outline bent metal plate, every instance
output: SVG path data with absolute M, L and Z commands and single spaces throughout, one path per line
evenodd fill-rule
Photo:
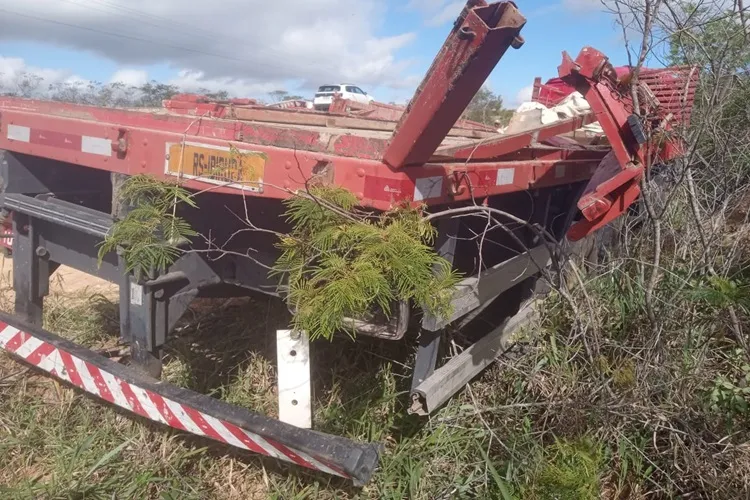
M 258 192 L 263 192 L 263 179 L 264 169 L 267 157 L 264 153 L 227 147 L 196 143 L 187 142 L 183 143 L 167 143 L 165 170 L 167 175 L 196 180 L 217 185 Z

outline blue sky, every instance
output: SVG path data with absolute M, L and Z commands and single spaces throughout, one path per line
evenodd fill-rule
M 360 85 L 381 101 L 402 100 L 409 96 L 442 44 L 461 5 L 459 0 L 411 0 L 407 2 L 360 0 L 363 10 L 349 0 L 309 0 L 299 6 L 310 10 L 296 18 L 274 22 L 274 12 L 269 11 L 265 28 L 280 35 L 259 37 L 242 50 L 231 46 L 244 32 L 235 29 L 231 39 L 211 47 L 206 40 L 184 38 L 189 32 L 207 28 L 195 27 L 206 15 L 207 2 L 160 0 L 142 4 L 150 30 L 138 23 L 135 0 L 55 0 L 29 0 L 24 4 L 9 0 L 0 0 L 0 16 L 10 23 L 4 28 L 0 18 L 0 58 L 13 59 L 17 72 L 21 59 L 24 69 L 58 77 L 108 82 L 118 75 L 135 83 L 144 79 L 190 84 L 199 81 L 209 88 L 224 85 L 237 93 L 263 93 L 266 89 L 284 86 L 290 91 L 306 93 L 325 76 L 308 68 L 314 64 L 314 57 L 309 54 L 296 60 L 294 56 L 308 44 L 315 55 L 335 54 L 328 60 L 342 58 L 342 75 L 361 75 Z M 554 2 L 518 0 L 517 5 L 528 21 L 522 32 L 527 43 L 519 50 L 509 50 L 487 82 L 490 88 L 504 97 L 508 105 L 515 105 L 520 91 L 531 85 L 535 76 L 554 77 L 564 49 L 574 55 L 586 44 L 608 53 L 614 64 L 625 64 L 626 58 L 619 30 L 597 0 L 558 0 Z M 169 6 L 182 5 L 183 12 L 177 28 L 157 29 L 173 16 Z M 178 54 L 164 45 L 196 48 L 207 53 L 191 58 L 189 52 Z M 143 38 L 139 40 L 119 38 L 104 32 Z M 235 62 L 221 61 L 211 54 L 234 58 Z M 289 78 L 295 67 L 300 68 L 300 78 Z M 217 3 L 237 4 L 236 0 L 213 0 Z M 22 21 L 29 24 L 25 29 L 13 29 Z M 258 54 L 269 56 L 262 62 L 255 62 Z M 358 44 L 368 49 L 360 58 Z M 350 12 L 339 13 L 342 5 L 348 5 Z M 267 8 L 265 0 L 256 8 Z M 113 28 L 103 25 L 111 19 Z M 164 8 L 150 7 L 161 2 Z M 49 10 L 66 7 L 58 13 Z M 192 4 L 196 12 L 190 18 Z M 357 71 L 347 71 L 358 64 Z

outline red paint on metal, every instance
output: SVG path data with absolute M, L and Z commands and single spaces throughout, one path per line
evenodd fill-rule
M 47 101 L 40 101 L 0 97 L 0 109 L 3 114 L 3 130 L 7 122 L 53 132 L 116 139 L 123 128 L 126 132 L 140 131 L 142 138 L 148 139 L 150 130 L 156 133 L 173 132 L 192 140 L 197 137 L 258 144 L 299 150 L 323 152 L 335 152 L 337 142 L 348 135 L 350 131 L 334 130 L 322 132 L 315 129 L 294 128 L 283 124 L 255 123 L 198 116 L 183 116 L 162 112 L 139 111 L 96 107 Z M 366 137 L 371 142 L 362 153 L 340 148 L 338 155 L 369 159 L 380 159 L 388 143 L 386 138 Z M 4 129 L 0 137 L 0 143 L 9 143 Z M 137 142 L 129 138 L 130 149 L 143 140 Z M 3 148 L 13 150 L 12 146 Z
M 76 386 L 80 388 L 84 388 L 84 385 L 80 375 L 71 356 L 67 351 L 59 350 L 59 354 L 63 364 L 65 368 L 65 373 L 70 382 Z
M 576 241 L 601 228 L 624 213 L 632 203 L 634 203 L 640 193 L 640 189 L 637 183 L 627 183 L 620 188 L 613 196 L 614 202 L 610 209 L 599 218 L 593 221 L 585 219 L 578 221 L 568 230 L 567 237 L 572 241 Z
M 406 200 L 412 200 L 414 192 L 414 182 L 408 178 L 404 178 L 400 179 L 377 177 L 366 175 L 365 177 L 363 194 L 366 199 L 384 201 L 390 203 L 397 203 Z
M 563 61 L 559 68 L 560 80 L 583 94 L 593 110 L 611 145 L 611 153 L 603 159 L 577 205 L 586 219 L 570 230 L 571 237 L 580 238 L 602 226 L 622 214 L 637 197 L 640 190 L 638 183 L 645 170 L 649 167 L 654 156 L 660 156 L 664 159 L 673 157 L 681 152 L 681 145 L 672 140 L 657 145 L 651 136 L 652 131 L 659 129 L 669 131 L 673 125 L 666 119 L 670 113 L 684 122 L 689 117 L 688 100 L 691 107 L 697 77 L 692 69 L 686 74 L 683 68 L 668 68 L 664 70 L 644 71 L 638 90 L 643 116 L 652 116 L 655 111 L 657 116 L 654 120 L 641 119 L 645 135 L 651 143 L 639 144 L 628 121 L 633 112 L 633 103 L 629 94 L 629 75 L 612 67 L 606 56 L 590 47 L 585 47 L 574 62 L 567 53 L 563 53 Z
M 280 443 L 276 442 L 268 442 L 283 454 L 290 458 L 294 463 L 303 467 L 310 468 L 316 468 L 313 464 L 301 457 L 289 448 Z
M 218 441 L 224 441 L 223 437 L 210 425 L 206 421 L 201 414 L 201 413 L 192 408 L 183 405 L 182 407 L 185 412 L 192 421 L 209 437 Z
M 532 183 L 534 187 L 548 187 L 573 183 L 589 179 L 592 171 L 598 166 L 600 160 L 585 160 L 581 161 L 569 161 L 549 162 L 536 166 L 534 170 L 534 179 Z
M 163 397 L 158 394 L 147 391 L 147 395 L 159 413 L 164 419 L 168 426 L 178 429 L 186 431 L 187 429 L 179 419 L 178 419 L 167 405 Z
M 235 425 L 228 422 L 223 422 L 224 427 L 236 438 L 243 444 L 251 451 L 259 454 L 268 455 L 268 452 L 263 448 L 257 444 L 254 440 L 250 439 L 244 431 Z
M 45 358 L 55 350 L 54 346 L 46 343 L 41 343 L 27 358 L 31 363 L 37 365 Z
M 278 199 L 288 198 L 296 190 L 305 189 L 305 181 L 313 176 L 313 169 L 322 161 L 330 163 L 334 175 L 333 182 L 355 193 L 363 193 L 362 206 L 384 210 L 391 208 L 393 203 L 413 200 L 414 183 L 417 178 L 440 176 L 444 178 L 444 187 L 448 186 L 457 173 L 463 172 L 480 185 L 484 196 L 509 192 L 528 188 L 528 184 L 516 183 L 512 185 L 484 186 L 485 181 L 471 177 L 482 174 L 497 175 L 498 168 L 514 168 L 518 179 L 522 179 L 524 170 L 530 172 L 527 177 L 533 180 L 533 168 L 538 165 L 564 159 L 564 154 L 584 154 L 551 149 L 534 154 L 542 160 L 522 157 L 520 152 L 510 161 L 487 163 L 432 163 L 422 166 L 394 170 L 381 162 L 342 156 L 358 154 L 356 149 L 372 143 L 360 142 L 358 137 L 345 135 L 333 140 L 338 155 L 324 154 L 306 150 L 299 142 L 277 135 L 263 139 L 269 142 L 290 141 L 289 147 L 274 147 L 257 144 L 261 140 L 253 139 L 254 144 L 222 138 L 225 123 L 214 128 L 209 124 L 195 123 L 198 135 L 188 134 L 187 141 L 208 146 L 235 147 L 260 152 L 268 157 L 264 172 L 262 193 L 241 190 L 236 187 L 217 185 L 194 179 L 183 179 L 187 188 L 201 190 L 209 187 L 215 192 Z M 167 144 L 180 144 L 184 137 L 182 133 L 138 127 L 127 128 L 128 150 L 126 155 L 105 160 L 103 156 L 46 145 L 35 145 L 7 140 L 4 127 L 5 120 L 0 133 L 0 148 L 114 172 L 128 174 L 145 173 L 165 178 Z M 87 120 L 81 120 L 17 111 L 4 112 L 4 118 L 12 118 L 14 123 L 36 129 L 98 137 L 116 137 L 122 126 Z M 428 205 L 471 199 L 467 192 L 450 196 L 446 190 L 442 196 L 425 200 Z M 385 193 L 385 182 L 400 192 Z M 365 181 L 368 177 L 384 179 L 382 184 L 371 180 Z M 282 134 L 284 129 L 274 129 Z
M 612 149 L 623 167 L 634 160 L 643 161 L 640 149 L 627 124 L 627 119 L 630 114 L 626 109 L 621 96 L 613 96 L 612 86 L 616 85 L 614 69 L 604 54 L 590 47 L 584 47 L 574 62 L 567 53 L 563 53 L 563 61 L 559 67 L 559 74 L 562 79 L 582 94 L 589 104 L 610 143 Z M 607 85 L 602 81 L 608 81 Z
M 583 147 L 575 149 L 540 146 L 535 146 L 522 149 L 512 153 L 504 155 L 496 159 L 500 163 L 507 161 L 531 161 L 535 160 L 554 161 L 562 161 L 566 160 L 570 161 L 577 160 L 583 161 L 592 160 L 601 160 L 611 150 L 591 147 Z
M 331 147 L 331 151 L 335 154 L 350 157 L 358 156 L 362 158 L 376 159 L 381 157 L 387 145 L 387 140 L 376 140 L 355 135 L 341 135 L 332 140 Z
M 630 184 L 637 184 L 644 170 L 641 166 L 630 164 L 624 170 L 609 154 L 601 163 L 578 202 L 578 206 L 585 218 L 592 222 L 606 214 L 617 202 L 616 195 L 627 190 L 623 187 Z
M 132 411 L 144 417 L 149 418 L 149 414 L 145 411 L 129 384 L 121 380 L 116 381 L 126 400 L 130 406 Z
M 354 116 L 394 121 L 400 120 L 406 110 L 406 106 L 401 106 L 382 103 L 374 101 L 368 104 L 344 99 L 337 94 L 333 98 L 328 113 L 333 114 L 346 114 Z M 452 128 L 459 129 L 476 130 L 494 133 L 496 129 L 485 124 L 469 120 L 459 119 Z
M 694 101 L 695 92 L 699 78 L 698 68 L 689 66 L 674 66 L 666 68 L 641 68 L 639 79 L 641 83 L 645 83 L 648 87 L 659 99 L 658 117 L 663 118 L 672 113 L 677 121 L 687 125 L 689 120 Z M 542 84 L 541 79 L 537 77 L 534 83 L 534 90 L 532 94 L 532 101 L 539 102 L 549 107 L 555 106 L 577 89 L 562 78 L 553 78 Z M 632 69 L 626 65 L 613 68 L 618 79 L 626 78 Z
M 511 2 L 503 2 L 477 7 L 475 2 L 469 0 L 436 58 L 401 119 L 383 159 L 391 167 L 400 168 L 406 165 L 421 164 L 429 160 L 474 96 L 511 44 L 521 44 L 519 33 L 526 21 Z
M 100 397 L 111 403 L 115 403 L 115 400 L 102 375 L 100 369 L 96 366 L 87 363 L 86 366 L 97 388 Z
M 14 352 L 27 341 L 31 336 L 24 332 L 17 332 L 6 345 L 6 349 L 10 352 Z
M 74 150 L 79 152 L 81 151 L 82 137 L 83 136 L 74 134 L 62 132 L 58 132 L 47 130 L 31 129 L 30 134 L 30 143 L 32 144 L 56 147 L 66 149 Z

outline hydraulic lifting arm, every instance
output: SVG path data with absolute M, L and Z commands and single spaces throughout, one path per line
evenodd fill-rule
M 646 171 L 654 161 L 669 159 L 679 152 L 679 145 L 673 139 L 658 145 L 654 139 L 656 130 L 669 131 L 671 121 L 679 117 L 684 124 L 687 118 L 685 110 L 689 113 L 696 83 L 695 72 L 681 72 L 682 68 L 677 68 L 669 73 L 650 72 L 657 76 L 656 85 L 651 82 L 638 88 L 640 114 L 635 112 L 629 85 L 617 77 L 615 70 L 605 55 L 590 47 L 584 47 L 574 61 L 565 51 L 562 63 L 558 68 L 560 77 L 582 94 L 591 107 L 611 146 L 611 153 L 605 157 L 591 179 L 577 205 L 585 218 L 570 227 L 568 236 L 571 240 L 576 241 L 597 230 L 624 213 L 640 194 L 639 182 Z M 652 84 L 657 88 L 656 96 L 649 88 Z M 671 93 L 658 93 L 662 89 L 670 89 Z M 681 104 L 683 109 L 675 108 L 675 103 Z
M 383 158 L 384 162 L 393 168 L 426 163 L 431 157 L 509 47 L 520 48 L 524 43 L 519 33 L 526 21 L 512 2 L 500 2 L 489 5 L 483 0 L 469 0 L 466 5 L 398 124 Z

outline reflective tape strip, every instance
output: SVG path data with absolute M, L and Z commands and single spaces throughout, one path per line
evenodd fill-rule
M 14 140 L 22 142 L 30 142 L 31 130 L 29 127 L 15 125 L 9 124 L 7 128 L 7 139 Z
M 497 186 L 505 185 L 509 185 L 514 183 L 515 169 L 501 169 L 497 170 L 496 183 Z
M 6 344 L 14 337 L 19 333 L 19 329 L 8 325 L 4 327 L 0 333 L 0 347 L 5 348 Z
M 443 177 L 439 176 L 432 176 L 434 177 L 429 177 L 417 179 L 415 183 L 414 197 L 414 201 L 420 201 L 432 198 L 438 198 L 442 195 Z
M 112 154 L 112 140 L 102 138 L 87 136 L 83 136 L 81 143 L 81 151 L 85 153 L 95 154 L 110 157 Z

